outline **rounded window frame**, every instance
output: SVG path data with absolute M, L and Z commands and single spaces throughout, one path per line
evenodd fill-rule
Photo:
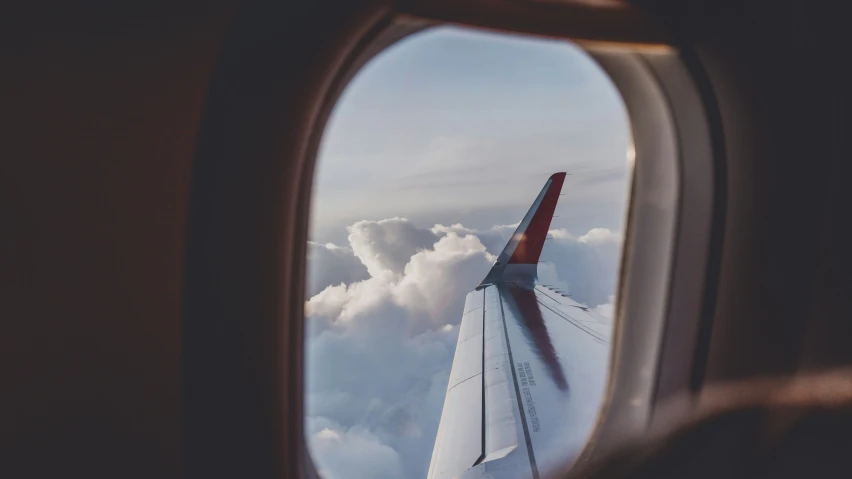
M 576 464 L 599 457 L 626 436 L 640 434 L 662 419 L 656 414 L 664 403 L 685 412 L 703 382 L 703 362 L 695 353 L 706 352 L 712 315 L 707 313 L 707 286 L 714 278 L 707 278 L 714 230 L 720 239 L 722 199 L 722 146 L 713 140 L 710 112 L 716 105 L 695 83 L 700 68 L 684 50 L 662 43 L 617 43 L 561 37 L 579 45 L 600 65 L 618 90 L 628 111 L 635 152 L 634 166 L 619 276 L 608 386 L 598 423 Z M 322 128 L 315 128 L 311 164 L 315 163 L 319 140 L 331 111 L 342 92 L 360 68 L 385 49 L 408 36 L 446 22 L 402 15 L 392 18 L 352 59 L 327 96 L 322 115 Z M 501 33 L 537 36 L 529 31 L 497 30 Z M 313 182 L 312 168 L 301 184 Z M 475 28 L 479 25 L 458 25 Z
M 308 224 L 314 168 L 320 140 L 333 106 L 354 74 L 375 54 L 406 36 L 436 24 L 451 23 L 512 33 L 568 39 L 584 48 L 608 74 L 625 101 L 633 134 L 635 164 L 621 264 L 609 386 L 596 428 L 578 463 L 599 456 L 625 435 L 642 433 L 656 421 L 660 405 L 678 396 L 694 397 L 702 389 L 718 276 L 717 254 L 721 247 L 725 205 L 725 157 L 718 108 L 699 60 L 688 48 L 667 44 L 658 28 L 631 7 L 591 9 L 576 2 L 543 5 L 533 2 L 509 2 L 504 10 L 468 2 L 411 0 L 395 5 L 369 1 L 350 9 L 358 15 L 335 14 L 334 23 L 343 27 L 316 59 L 296 58 L 308 67 L 291 93 L 270 81 L 254 85 L 262 90 L 247 99 L 233 96 L 244 78 L 271 70 L 280 78 L 283 70 L 267 60 L 287 35 L 274 31 L 274 22 L 259 22 L 273 31 L 256 32 L 256 22 L 279 13 L 273 3 L 252 6 L 233 26 L 208 97 L 194 170 L 187 235 L 183 327 L 183 451 L 187 473 L 243 467 L 275 477 L 317 478 L 304 435 L 304 297 Z M 264 94 L 292 97 L 306 91 L 288 113 L 275 116 L 255 103 Z M 261 133 L 227 132 L 234 122 L 265 126 Z M 235 223 L 249 233 L 270 233 L 266 238 L 230 236 Z M 210 363 L 229 362 L 227 376 L 210 374 Z M 244 148 L 258 156 L 237 162 L 230 157 Z M 237 60 L 240 48 L 258 49 L 247 59 Z M 250 267 L 235 266 L 252 247 Z M 248 198 L 241 194 L 248 183 L 261 186 Z M 217 393 L 242 388 L 238 396 L 217 397 Z M 265 143 L 259 148 L 245 148 L 259 139 Z M 250 216 L 240 214 L 240 208 L 255 208 Z M 283 136 L 275 127 L 291 127 Z M 230 176 L 239 172 L 239 186 Z

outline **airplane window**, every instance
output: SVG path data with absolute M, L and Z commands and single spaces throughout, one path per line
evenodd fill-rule
M 580 453 L 596 421 L 606 385 L 617 276 L 632 167 L 630 124 L 622 100 L 608 77 L 582 49 L 572 43 L 442 26 L 417 33 L 387 48 L 358 73 L 339 99 L 321 142 L 312 205 L 306 308 L 306 437 L 317 469 L 324 478 L 457 478 L 474 468 L 493 477 L 546 477 L 549 470 L 567 465 Z

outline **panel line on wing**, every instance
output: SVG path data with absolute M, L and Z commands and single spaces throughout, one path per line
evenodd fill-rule
M 595 339 L 608 345 L 608 341 L 604 338 L 598 333 L 590 329 L 586 326 L 578 323 L 578 321 L 552 308 L 541 301 L 537 299 L 538 303 L 568 322 L 576 327 L 582 331 L 587 333 Z
M 520 414 L 522 427 L 525 439 L 533 479 L 539 479 L 539 475 L 531 439 L 518 383 L 517 374 L 515 370 L 510 340 L 506 323 L 505 313 L 503 303 L 502 293 L 498 287 L 497 292 L 500 304 L 501 314 L 508 355 L 512 374 L 518 409 Z
M 565 304 L 540 289 L 536 288 L 536 291 L 546 296 L 561 306 L 565 306 L 577 308 L 582 310 L 588 312 L 588 308 L 581 306 L 570 304 Z M 608 325 L 608 323 L 594 319 L 578 319 L 574 318 L 574 320 L 584 322 L 588 322 L 605 325 Z
M 562 306 L 566 306 L 573 307 L 587 311 L 589 311 L 587 307 L 580 304 L 565 304 L 560 300 L 552 296 L 542 289 L 539 289 L 537 284 L 535 287 L 536 292 L 540 293 L 545 296 L 546 296 L 555 302 Z
M 448 391 L 451 390 L 456 387 L 469 380 L 477 377 L 482 375 L 482 373 L 478 373 L 471 376 L 454 384 L 450 387 L 449 387 Z
M 482 452 L 478 459 L 474 462 L 473 467 L 482 462 L 486 455 L 486 395 L 485 390 L 486 386 L 485 381 L 485 342 L 486 338 L 485 331 L 486 318 L 485 317 L 486 310 L 485 305 L 487 287 L 482 290 L 483 295 L 482 314 L 482 370 L 481 374 L 482 384 L 482 414 L 481 424 L 482 424 L 481 436 Z
M 543 289 L 539 289 L 539 285 L 536 285 L 534 289 L 538 292 L 551 299 L 562 306 L 569 306 L 585 310 L 589 309 L 587 307 L 580 304 L 564 304 L 561 300 L 554 297 Z M 554 291 L 549 288 L 544 288 L 550 291 Z
M 536 286 L 535 288 L 537 292 L 541 292 L 540 293 L 561 304 L 563 304 L 561 302 L 544 291 L 540 289 Z
M 468 341 L 476 339 L 476 336 L 472 336 L 474 337 L 471 337 L 464 339 L 457 344 L 457 348 L 460 345 L 462 345 L 468 342 Z

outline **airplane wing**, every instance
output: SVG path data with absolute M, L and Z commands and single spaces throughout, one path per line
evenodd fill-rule
M 539 478 L 555 468 L 564 466 L 581 451 L 596 421 L 606 382 L 609 357 L 610 322 L 559 292 L 537 281 L 537 265 L 566 173 L 556 173 L 549 179 L 490 271 L 476 289 L 467 295 L 445 401 L 427 478 Z

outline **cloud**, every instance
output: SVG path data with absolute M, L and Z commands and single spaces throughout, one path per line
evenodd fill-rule
M 608 302 L 615 289 L 622 238 L 621 233 L 605 228 L 593 228 L 581 235 L 575 235 L 563 228 L 549 230 L 550 239 L 546 242 L 541 255 L 542 263 L 539 267 L 539 277 L 541 281 L 559 286 L 565 290 L 576 300 L 590 306 L 595 306 Z M 498 256 L 519 223 L 508 225 L 498 225 L 482 230 L 467 228 L 460 224 L 455 224 L 450 226 L 436 225 L 430 230 L 437 235 L 452 233 L 477 236 L 490 254 Z
M 542 281 L 547 281 L 564 289 L 577 301 L 593 307 L 612 301 L 611 296 L 615 292 L 621 247 L 621 234 L 605 228 L 594 228 L 582 235 L 576 236 L 563 229 L 550 230 L 549 234 L 552 239 L 546 242 L 540 259 L 545 263 L 539 266 L 539 276 Z
M 495 259 L 475 235 L 450 231 L 435 233 L 428 229 L 417 227 L 403 217 L 379 221 L 359 221 L 348 228 L 351 253 L 368 275 L 367 279 L 341 284 L 329 284 L 305 303 L 308 319 L 308 424 L 323 418 L 335 424 L 312 430 L 311 443 L 315 458 L 329 478 L 343 471 L 347 477 L 422 477 L 428 465 L 442 407 L 465 297 L 485 274 Z M 366 448 L 364 468 L 347 458 L 355 458 L 360 448 Z M 388 469 L 379 469 L 375 457 L 388 460 Z M 380 446 L 389 446 L 399 457 L 381 453 Z
M 436 242 L 433 250 L 421 251 L 412 256 L 404 271 L 404 275 L 395 290 L 398 303 L 411 311 L 420 311 L 428 313 L 433 322 L 440 324 L 450 322 L 441 320 L 445 315 L 454 311 L 461 311 L 456 306 L 463 306 L 463 297 L 482 279 L 496 259 L 494 255 L 488 253 L 485 247 L 475 235 L 459 236 L 451 231 Z M 458 288 L 463 285 L 471 286 L 459 294 Z
M 318 461 L 318 472 L 324 479 L 346 479 L 356 477 L 368 477 L 380 479 L 396 479 L 405 476 L 403 463 L 398 452 L 384 443 L 366 428 L 360 426 L 345 428 L 329 419 L 320 417 L 309 419 L 307 426 L 310 447 Z
M 454 231 L 442 231 L 439 235 L 427 229 L 417 228 L 405 218 L 395 218 L 387 220 L 358 222 L 348 228 L 351 251 L 366 268 L 370 278 L 346 284 L 330 285 L 309 299 L 306 305 L 307 316 L 322 317 L 333 322 L 346 322 L 375 313 L 377 309 L 397 308 L 413 314 L 418 320 L 429 319 L 429 327 L 458 322 L 460 318 L 447 321 L 450 311 L 458 311 L 463 304 L 465 295 L 480 281 L 496 258 L 488 252 L 477 236 L 470 234 L 460 235 Z M 409 319 L 400 322 L 413 322 Z
M 615 296 L 611 294 L 607 303 L 597 305 L 591 311 L 596 313 L 604 318 L 608 319 L 611 323 L 614 317 L 614 310 Z
M 358 257 L 372 277 L 378 277 L 390 274 L 395 276 L 401 274 L 403 269 L 415 252 L 429 248 L 439 238 L 429 230 L 415 227 L 408 219 L 396 217 L 379 221 L 359 221 L 348 227 L 350 244 L 354 253 Z
M 593 228 L 587 233 L 577 238 L 578 242 L 596 245 L 601 245 L 612 244 L 616 245 L 620 243 L 621 239 L 621 235 L 606 228 Z
M 426 474 L 441 412 L 466 294 L 483 278 L 517 225 L 499 225 L 479 231 L 460 224 L 422 228 L 405 218 L 392 218 L 379 221 L 358 221 L 347 228 L 349 246 L 310 244 L 313 295 L 305 302 L 308 319 L 307 368 L 307 432 L 314 457 L 324 477 L 385 477 L 420 478 Z M 619 233 L 597 227 L 579 236 L 564 230 L 552 230 L 542 256 L 551 262 L 540 266 L 540 275 L 550 275 L 578 300 L 603 313 L 611 311 L 620 242 Z
M 339 425 L 330 429 L 341 434 L 345 431 L 389 447 L 396 453 L 404 471 L 400 473 L 393 458 L 388 474 L 393 478 L 420 478 L 425 475 L 439 421 L 458 332 L 458 326 L 442 327 L 412 335 L 403 328 L 393 328 L 393 323 L 402 323 L 406 318 L 405 311 L 378 310 L 375 318 L 359 328 L 329 328 L 310 341 L 308 351 L 308 389 L 307 402 L 308 422 L 321 418 L 329 418 Z M 345 466 L 345 477 L 382 477 L 373 462 L 341 464 L 335 454 L 358 455 L 351 450 L 356 446 L 343 440 L 341 444 L 321 444 L 323 448 L 312 447 L 313 454 L 321 468 L 335 470 L 335 465 Z M 314 433 L 323 431 L 314 427 Z
M 482 230 L 467 228 L 460 224 L 455 224 L 448 226 L 437 224 L 430 230 L 436 234 L 443 234 L 452 233 L 468 235 L 475 235 L 492 255 L 497 256 L 505 246 L 509 238 L 517 228 L 520 222 L 506 225 L 495 225 L 490 228 Z
M 354 283 L 369 278 L 368 270 L 355 255 L 351 248 L 338 246 L 331 243 L 323 244 L 309 241 L 307 254 L 308 266 L 308 276 L 307 295 L 312 297 L 330 285 Z

